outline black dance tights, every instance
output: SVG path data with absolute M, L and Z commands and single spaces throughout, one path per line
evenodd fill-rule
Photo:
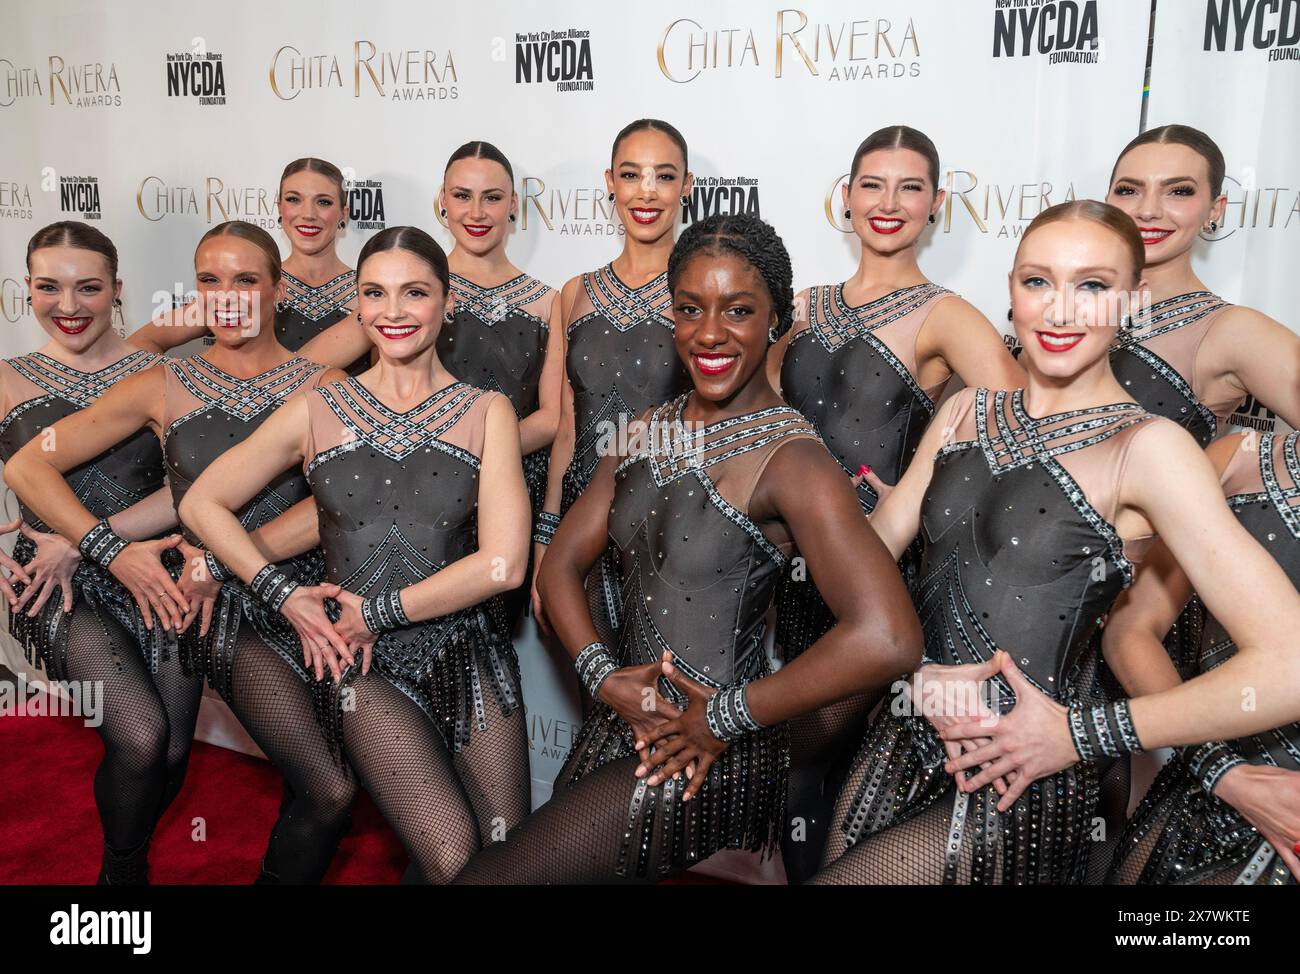
M 233 658 L 231 708 L 245 729 L 282 775 L 288 790 L 270 838 L 263 863 L 263 877 L 287 884 L 319 884 L 348 826 L 350 808 L 357 792 L 354 777 L 346 766 L 332 755 L 315 714 L 309 688 L 291 667 L 248 628 L 239 635 Z
M 106 748 L 94 780 L 94 792 L 107 846 L 123 852 L 137 849 L 149 839 L 159 818 L 179 791 L 185 775 L 202 687 L 201 677 L 185 678 L 174 650 L 160 665 L 160 673 L 151 677 L 135 639 L 116 620 L 79 600 L 68 622 L 65 670 L 68 680 L 98 683 L 102 720 L 97 729 Z
M 473 858 L 457 879 L 457 884 L 585 884 L 618 882 L 616 871 L 628 822 L 630 801 L 638 780 L 633 776 L 640 759 L 633 755 L 611 762 L 587 774 L 571 785 L 557 787 L 550 800 L 523 822 L 506 843 L 488 847 Z M 648 862 L 658 862 L 662 830 L 655 828 Z M 647 882 L 663 878 L 652 870 Z

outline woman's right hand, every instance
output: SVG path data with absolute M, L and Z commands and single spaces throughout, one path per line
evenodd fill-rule
M 552 636 L 553 632 L 546 615 L 537 587 L 537 580 L 539 576 L 541 563 L 548 546 L 534 541 L 533 548 L 533 561 L 530 597 L 532 612 L 539 631 L 545 636 Z
M 188 628 L 197 617 L 200 622 L 200 637 L 205 636 L 210 626 L 213 612 L 223 584 L 212 577 L 206 562 L 204 549 L 183 542 L 179 548 L 185 558 L 185 565 L 178 580 L 178 586 L 189 602 L 189 608 L 182 628 Z
M 60 590 L 64 613 L 70 613 L 73 608 L 72 579 L 82 559 L 79 549 L 60 535 L 37 531 L 24 523 L 19 524 L 20 533 L 36 545 L 36 552 L 25 568 L 25 574 L 32 580 L 14 606 L 14 612 L 22 611 L 26 606 L 26 616 L 34 618 L 39 614 L 56 589 Z
M 850 478 L 855 491 L 864 481 L 877 494 L 876 507 L 894 490 L 894 485 L 885 484 L 872 470 L 870 466 L 864 464 L 859 468 L 858 473 Z
M 1297 847 L 1300 843 L 1300 772 L 1271 767 L 1245 764 L 1233 768 L 1224 774 L 1214 792 L 1215 796 L 1232 806 L 1250 822 L 1283 860 L 1295 878 L 1300 882 L 1300 858 L 1297 854 Z
M 655 732 L 659 726 L 680 716 L 681 711 L 658 693 L 657 680 L 663 674 L 662 663 L 656 662 L 647 665 L 621 668 L 610 674 L 601 685 L 599 694 L 602 701 L 612 708 L 632 728 L 634 740 L 641 743 L 638 753 L 643 763 L 650 760 L 649 743 L 658 736 Z
M 338 598 L 343 589 L 333 584 L 324 584 L 317 586 L 299 586 L 293 590 L 279 610 L 297 632 L 303 651 L 304 666 L 313 671 L 317 680 L 322 680 L 327 669 L 336 683 L 341 678 L 340 658 L 349 666 L 354 660 L 344 640 L 337 632 L 325 611 L 324 600 Z
M 136 601 L 147 629 L 153 630 L 153 618 L 155 613 L 164 629 L 180 632 L 190 605 L 161 562 L 162 551 L 180 546 L 183 540 L 178 533 L 162 539 L 129 543 L 111 562 L 108 571 L 126 587 Z

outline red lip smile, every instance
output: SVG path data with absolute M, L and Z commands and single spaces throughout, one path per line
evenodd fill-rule
M 726 373 L 738 360 L 739 356 L 732 355 L 692 353 L 692 361 L 699 372 L 703 375 L 710 377 L 715 377 Z
M 88 316 L 84 317 L 53 316 L 51 320 L 62 333 L 69 335 L 76 335 L 85 331 L 92 324 L 93 318 Z
M 1045 350 L 1051 352 L 1065 352 L 1076 346 L 1085 336 L 1085 332 L 1071 332 L 1037 331 L 1035 333 L 1041 347 Z

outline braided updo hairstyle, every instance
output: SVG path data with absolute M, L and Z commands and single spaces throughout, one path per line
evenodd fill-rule
M 791 259 L 783 242 L 772 226 L 759 218 L 747 215 L 715 215 L 693 224 L 682 233 L 669 257 L 667 275 L 670 290 L 675 291 L 680 273 L 690 259 L 699 254 L 735 254 L 757 270 L 768 290 L 778 320 L 774 329 L 776 338 L 780 338 L 791 326 L 794 314 Z

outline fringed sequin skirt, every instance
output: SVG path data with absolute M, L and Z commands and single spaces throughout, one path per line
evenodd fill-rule
M 197 619 L 179 639 L 182 668 L 187 675 L 202 673 L 210 685 L 229 704 L 233 704 L 233 667 L 241 633 L 246 625 L 308 685 L 316 684 L 314 674 L 305 667 L 301 645 L 296 630 L 283 616 L 254 598 L 242 582 L 232 579 L 224 583 L 217 599 L 207 634 L 199 636 L 200 625 Z M 318 548 L 307 553 L 280 564 L 280 568 L 299 584 L 308 586 L 320 584 L 325 564 Z
M 722 849 L 741 849 L 770 855 L 779 843 L 779 831 L 783 820 L 789 764 L 789 743 L 784 723 L 746 736 L 731 745 L 713 765 L 699 794 L 686 804 L 679 799 L 688 782 L 669 779 L 654 787 L 648 786 L 646 777 L 636 780 L 628 807 L 626 825 L 615 872 L 618 878 L 642 880 L 663 877 L 695 865 Z M 556 780 L 557 793 L 604 765 L 636 754 L 631 728 L 613 709 L 599 702 L 581 727 L 569 757 Z
M 943 770 L 947 752 L 932 725 L 923 717 L 899 716 L 886 706 L 867 734 L 853 764 L 850 781 L 860 781 L 846 818 L 839 824 L 850 846 L 914 818 L 941 801 L 952 803 L 944 834 L 927 836 L 924 854 L 943 858 L 943 882 L 956 884 L 963 855 L 971 862 L 970 881 L 975 884 L 1074 884 L 1083 883 L 1098 803 L 1097 770 L 1092 764 L 1080 764 L 1034 783 L 1005 814 L 997 811 L 998 794 L 990 785 L 973 794 L 957 792 L 952 776 Z
M 1115 864 L 1117 871 L 1129 855 L 1146 855 L 1146 863 L 1136 881 L 1139 885 L 1167 885 L 1196 884 L 1212 879 L 1218 884 L 1232 882 L 1243 885 L 1297 885 L 1283 860 L 1277 856 L 1256 829 L 1226 802 L 1207 794 L 1177 755 L 1163 767 L 1120 838 Z M 1158 829 L 1160 834 L 1152 840 L 1152 833 Z
M 72 581 L 74 606 L 83 603 L 103 619 L 111 619 L 132 637 L 151 673 L 156 673 L 161 660 L 167 659 L 174 645 L 160 625 L 148 630 L 132 595 L 111 573 L 97 564 L 83 560 L 74 573 Z M 61 588 L 54 590 L 36 617 L 27 617 L 25 608 L 18 616 L 10 609 L 9 632 L 22 647 L 26 662 L 44 670 L 52 680 L 68 680 L 67 657 L 70 615 L 64 611 L 62 592 Z M 21 534 L 14 543 L 13 559 L 26 566 L 36 554 L 36 544 Z M 16 594 L 21 595 L 26 587 L 16 581 L 13 585 Z
M 487 731 L 488 707 L 495 707 L 504 718 L 523 705 L 518 661 L 499 596 L 471 608 L 402 629 L 400 641 L 392 632 L 381 637 L 373 652 L 372 667 L 406 695 L 436 724 L 448 749 L 456 753 L 469 744 L 474 731 Z M 327 680 L 314 684 L 316 708 L 330 746 L 338 751 L 343 739 L 342 714 L 350 694 L 349 684 L 360 675 L 360 661 L 345 670 L 337 684 Z

